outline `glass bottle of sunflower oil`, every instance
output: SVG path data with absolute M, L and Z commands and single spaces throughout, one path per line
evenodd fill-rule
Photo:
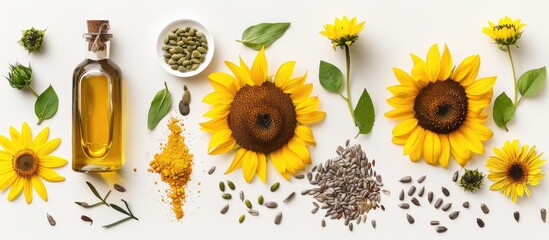
M 74 171 L 83 172 L 106 172 L 115 171 L 121 168 L 124 162 L 122 141 L 121 82 L 121 72 L 119 68 L 109 57 L 112 34 L 107 32 L 110 28 L 108 20 L 88 20 L 88 33 L 83 35 L 86 40 L 87 58 L 75 68 L 73 75 L 73 105 L 72 118 L 73 146 L 72 150 L 73 154 L 72 166 Z

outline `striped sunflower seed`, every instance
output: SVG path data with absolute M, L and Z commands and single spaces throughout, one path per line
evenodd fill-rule
M 436 232 L 439 233 L 443 233 L 447 231 L 448 229 L 446 227 L 442 226 L 437 226 L 436 228 Z
M 440 198 L 439 197 L 435 203 L 434 207 L 437 209 L 439 209 L 443 202 L 444 201 Z
M 423 183 L 426 178 L 426 175 L 425 175 L 421 176 L 421 177 L 417 179 L 417 181 L 419 184 Z
M 273 209 L 278 207 L 278 204 L 277 203 L 272 201 L 269 201 L 265 203 L 265 206 L 268 208 L 273 208 Z
M 416 191 L 416 187 L 415 186 L 411 186 L 408 191 L 408 193 L 407 191 L 408 196 L 412 196 L 415 192 Z
M 444 211 L 446 211 L 450 209 L 452 205 L 452 203 L 447 203 L 443 205 L 441 209 Z
M 402 209 L 409 209 L 410 205 L 407 203 L 401 203 L 397 205 Z
M 405 197 L 404 190 L 401 190 L 400 194 L 399 195 L 399 200 L 402 201 L 403 201 Z
M 447 197 L 451 196 L 450 195 L 450 193 L 448 189 L 444 187 L 441 187 L 442 191 L 443 194 Z
M 439 225 L 441 223 L 439 221 L 433 220 L 431 222 L 430 220 L 430 225 L 435 226 Z
M 458 171 L 455 171 L 453 175 L 452 180 L 453 182 L 457 182 L 459 175 Z
M 464 201 L 466 202 L 463 202 L 462 206 L 465 208 L 469 208 L 469 204 L 470 205 L 468 201 Z
M 258 216 L 259 214 L 259 212 L 258 211 L 253 209 L 249 209 L 248 212 L 251 216 Z
M 215 172 L 216 168 L 216 166 L 214 166 L 210 168 L 208 172 L 209 175 L 211 175 Z
M 417 198 L 413 197 L 412 196 L 411 201 L 412 203 L 417 206 L 421 206 L 421 205 L 418 200 Z
M 229 204 L 226 204 L 220 211 L 221 214 L 224 214 L 228 212 L 229 208 Z
M 481 209 L 484 214 L 488 214 L 489 213 L 489 209 L 487 205 L 483 203 L 481 205 Z
M 456 211 L 452 212 L 450 215 L 449 213 L 449 218 L 452 220 L 456 219 L 459 215 L 459 211 Z
M 426 186 L 422 186 L 418 192 L 418 196 L 421 197 L 424 195 L 425 187 Z
M 482 228 L 486 225 L 485 224 L 483 220 L 479 218 L 477 218 L 476 221 L 479 227 Z
M 540 209 L 540 213 L 542 221 L 545 223 L 546 223 L 546 217 L 547 213 L 545 208 L 541 208 L 543 209 Z
M 516 210 L 513 214 L 514 218 L 518 224 L 520 217 L 520 213 L 517 211 Z
M 278 212 L 276 216 L 275 217 L 274 222 L 277 226 L 278 225 L 281 223 L 282 217 L 282 212 Z
M 434 195 L 433 192 L 428 192 L 428 199 L 429 203 L 432 203 Z
M 289 203 L 295 196 L 295 192 L 293 192 L 289 194 L 283 201 L 283 203 Z
M 51 226 L 55 226 L 56 225 L 56 221 L 55 220 L 51 215 L 47 213 L 47 219 L 49 223 Z
M 411 182 L 412 179 L 411 176 L 406 176 L 402 178 L 399 180 L 401 183 L 407 183 Z
M 415 219 L 409 214 L 406 214 L 407 222 L 408 220 L 409 224 L 414 224 L 415 223 Z

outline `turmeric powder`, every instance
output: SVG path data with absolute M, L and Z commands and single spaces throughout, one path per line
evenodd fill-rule
M 193 155 L 189 153 L 188 147 L 185 143 L 185 137 L 181 135 L 183 123 L 182 122 L 180 127 L 178 119 L 172 118 L 168 125 L 170 132 L 167 142 L 160 153 L 155 154 L 154 159 L 149 164 L 151 168 L 149 171 L 159 173 L 162 181 L 168 183 L 170 186 L 170 190 L 166 193 L 171 200 L 172 208 L 177 219 L 180 219 L 185 215 L 182 208 L 186 199 L 186 194 L 185 189 L 187 184 L 190 180 L 190 176 L 192 172 L 192 167 Z

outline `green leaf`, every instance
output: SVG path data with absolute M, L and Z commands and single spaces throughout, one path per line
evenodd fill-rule
M 373 127 L 375 119 L 375 115 L 374 108 L 371 98 L 368 93 L 366 89 L 364 89 L 362 94 L 360 98 L 354 111 L 354 117 L 357 122 L 359 130 L 359 134 L 366 134 L 370 133 Z
M 507 123 L 513 118 L 515 110 L 511 99 L 504 92 L 498 96 L 495 100 L 493 110 L 493 117 L 494 121 L 498 127 L 503 128 L 508 132 Z
M 37 99 L 35 103 L 35 113 L 39 120 L 38 123 L 39 125 L 43 120 L 51 118 L 56 113 L 58 109 L 59 101 L 58 97 L 51 85 L 50 85 Z
M 96 189 L 90 182 L 86 181 L 86 183 L 94 195 L 98 198 L 103 201 L 103 197 L 102 199 L 100 195 Z
M 543 67 L 538 69 L 533 69 L 526 72 L 519 78 L 518 83 L 518 89 L 521 95 L 525 97 L 530 97 L 534 96 L 539 93 L 542 89 L 544 85 L 546 77 L 546 69 L 547 68 Z
M 131 216 L 130 212 L 129 214 L 128 212 L 117 205 L 115 204 L 110 204 L 111 207 L 116 210 L 126 215 Z
M 255 50 L 259 50 L 263 47 L 267 48 L 285 33 L 285 32 L 289 27 L 291 23 L 287 22 L 285 23 L 262 23 L 249 27 L 243 32 L 242 36 L 242 40 L 237 40 L 237 42 L 241 42 L 246 46 L 251 48 Z
M 127 217 L 125 218 L 120 220 L 116 222 L 106 225 L 102 226 L 105 228 L 109 228 L 117 225 L 124 222 L 132 219 L 132 217 Z
M 148 128 L 153 129 L 169 111 L 171 104 L 171 98 L 166 82 L 164 82 L 165 88 L 157 93 L 154 98 L 151 104 L 148 114 Z
M 339 92 L 341 88 L 343 80 L 343 74 L 339 68 L 332 64 L 321 60 L 320 62 L 319 69 L 319 80 L 322 86 L 327 90 L 331 92 Z

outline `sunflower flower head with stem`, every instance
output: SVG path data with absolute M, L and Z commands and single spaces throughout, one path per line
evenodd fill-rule
M 48 127 L 44 128 L 33 140 L 30 128 L 27 123 L 23 123 L 22 131 L 18 132 L 15 128 L 10 127 L 10 133 L 11 139 L 0 135 L 0 145 L 3 149 L 0 152 L 0 191 L 4 190 L 11 186 L 8 196 L 8 200 L 12 201 L 16 198 L 23 192 L 27 203 L 31 204 L 33 197 L 32 189 L 34 188 L 40 197 L 47 202 L 49 196 L 41 179 L 51 182 L 59 182 L 64 181 L 64 178 L 51 169 L 63 166 L 67 164 L 67 160 L 60 157 L 50 155 L 59 145 L 61 141 L 59 138 L 48 141 L 49 131 Z
M 514 46 L 518 47 L 517 41 L 521 38 L 523 27 L 527 26 L 523 22 L 522 24 L 520 19 L 513 20 L 507 16 L 500 19 L 497 25 L 489 21 L 489 26 L 482 29 L 483 34 L 484 33 L 493 39 L 500 49 L 504 50 L 508 46 Z
M 346 46 L 349 47 L 359 38 L 359 34 L 364 28 L 365 22 L 357 23 L 356 17 L 353 17 L 350 21 L 345 15 L 342 19 L 336 18 L 333 25 L 327 23 L 324 27 L 324 31 L 319 33 L 331 40 L 334 50 L 338 46 L 342 48 Z

